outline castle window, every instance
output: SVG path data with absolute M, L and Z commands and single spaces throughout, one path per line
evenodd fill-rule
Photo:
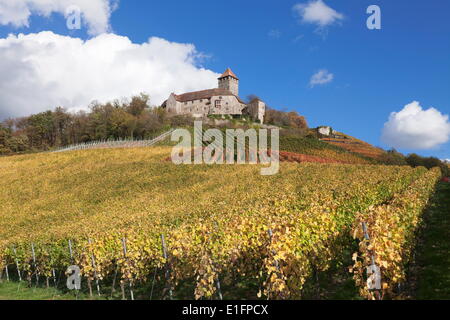
M 221 101 L 220 100 L 216 100 L 215 103 L 215 107 L 217 108 L 221 108 Z

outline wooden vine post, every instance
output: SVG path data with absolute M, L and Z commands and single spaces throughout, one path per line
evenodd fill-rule
M 114 276 L 112 284 L 111 294 L 111 298 L 112 298 L 115 291 L 116 281 L 118 272 L 118 268 L 117 261 L 115 262 L 116 266 Z
M 21 272 L 20 273 L 19 263 L 17 257 L 17 252 L 15 247 L 13 245 L 13 250 L 15 257 L 15 261 L 18 275 L 20 283 L 22 281 Z
M 274 265 L 277 271 L 278 275 L 282 274 L 281 273 L 281 271 L 278 260 L 276 259 L 274 259 Z M 270 238 L 269 247 L 272 243 L 273 237 L 273 233 L 272 229 L 270 229 L 268 230 L 269 240 Z M 269 288 L 267 300 L 270 300 L 270 292 L 271 286 L 270 284 Z M 272 252 L 271 252 L 274 256 L 276 255 L 276 251 L 272 250 Z M 272 275 L 272 272 L 268 277 L 269 280 L 269 282 Z
M 123 252 L 125 260 L 128 261 L 127 254 L 127 249 L 126 238 L 123 238 L 122 240 Z M 134 300 L 133 284 L 131 278 L 129 281 L 130 290 L 131 300 Z M 124 298 L 124 289 L 122 285 L 122 292 Z
M 52 274 L 55 288 L 57 287 L 56 274 L 54 267 L 53 269 L 52 267 Z
M 69 238 L 68 242 L 70 258 L 71 264 L 73 265 L 75 261 L 74 260 L 72 244 L 72 242 Z M 79 289 L 77 288 L 75 289 L 76 295 L 77 301 L 78 299 Z M 88 280 L 88 284 L 89 286 L 89 282 Z
M 36 286 L 38 286 L 39 282 L 39 276 L 37 267 L 36 260 L 35 250 L 34 243 L 31 243 L 32 253 L 33 262 L 34 266 L 34 270 L 36 279 Z
M 164 234 L 161 234 L 161 240 L 162 244 L 163 256 L 165 260 L 165 270 L 166 285 L 170 286 L 169 287 L 168 289 L 169 291 L 169 297 L 171 301 L 173 299 L 173 295 L 171 283 L 170 278 L 170 266 L 168 261 L 168 257 L 166 244 Z M 167 286 L 166 289 L 167 291 Z
M 5 271 L 7 280 L 8 283 L 10 281 L 9 276 L 8 265 L 6 265 L 5 267 Z
M 371 250 L 371 265 L 367 269 L 367 287 L 369 291 L 374 291 L 376 300 L 382 300 L 382 296 L 380 292 L 381 288 L 381 272 L 380 267 L 376 265 L 376 262 L 373 250 Z M 370 237 L 368 231 L 367 224 L 364 222 L 362 222 L 362 227 L 364 235 L 365 240 L 370 243 Z
M 216 272 L 217 276 L 216 275 L 215 283 L 217 291 L 217 294 L 219 298 L 219 300 L 223 300 L 223 296 L 221 290 L 221 285 L 219 276 L 217 273 L 218 268 L 217 267 L 213 260 L 212 263 L 212 265 L 214 269 L 214 272 Z M 215 228 L 217 232 L 218 226 L 217 222 L 216 221 L 215 224 Z M 208 236 L 210 236 L 210 232 L 207 232 Z M 211 258 L 212 260 L 212 257 Z
M 96 284 L 98 296 L 101 296 L 101 293 L 100 289 L 99 280 L 96 269 L 95 257 L 93 253 L 91 253 L 91 260 L 94 273 L 94 278 L 96 282 Z M 88 239 L 89 246 L 90 245 L 92 244 L 91 239 Z
M 216 281 L 216 285 L 218 293 L 219 299 L 219 300 L 223 300 L 223 296 L 221 290 L 221 286 L 219 276 L 217 276 Z

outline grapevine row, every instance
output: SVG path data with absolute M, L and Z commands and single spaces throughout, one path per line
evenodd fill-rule
M 80 266 L 82 274 L 89 282 L 100 281 L 119 275 L 121 284 L 144 285 L 157 269 L 166 271 L 164 280 L 169 290 L 174 290 L 183 282 L 195 280 L 194 295 L 196 299 L 211 298 L 218 295 L 218 282 L 228 285 L 240 278 L 258 284 L 259 290 L 255 295 L 272 299 L 290 299 L 301 298 L 304 284 L 314 273 L 328 270 L 334 261 L 343 259 L 342 252 L 353 244 L 347 238 L 354 231 L 355 236 L 361 238 L 360 225 L 363 220 L 368 224 L 371 235 L 371 247 L 361 240 L 359 254 L 353 270 L 362 295 L 372 297 L 364 288 L 364 269 L 367 265 L 369 252 L 376 251 L 376 261 L 382 268 L 384 279 L 383 288 L 388 294 L 395 284 L 404 280 L 404 264 L 408 261 L 414 241 L 414 231 L 420 221 L 420 213 L 427 201 L 440 174 L 439 170 L 414 169 L 398 167 L 340 166 L 322 166 L 305 164 L 300 168 L 290 164 L 289 181 L 298 181 L 297 185 L 274 191 L 272 195 L 257 199 L 245 198 L 240 201 L 252 201 L 245 210 L 238 204 L 226 210 L 196 214 L 180 223 L 156 224 L 152 227 L 135 224 L 117 230 L 75 235 L 72 258 L 67 248 L 68 238 L 28 238 L 21 241 L 2 241 L 0 249 L 0 269 L 16 264 L 30 282 L 32 275 L 51 278 L 55 270 L 64 270 L 72 263 Z M 165 258 L 160 234 L 164 234 L 167 244 Z M 341 177 L 328 181 L 336 171 L 340 172 Z M 125 237 L 127 252 L 123 253 L 123 241 Z M 351 179 L 347 180 L 341 179 L 346 173 Z M 35 249 L 33 255 L 30 248 L 32 242 Z

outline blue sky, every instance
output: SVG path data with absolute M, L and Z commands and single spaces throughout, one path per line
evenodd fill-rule
M 226 1 L 122 0 L 110 16 L 110 29 L 114 34 L 126 37 L 133 43 L 140 44 L 147 42 L 150 37 L 157 37 L 176 43 L 191 43 L 202 56 L 195 63 L 218 74 L 230 66 L 241 80 L 240 95 L 256 94 L 272 107 L 283 110 L 295 110 L 306 117 L 310 126 L 327 125 L 378 146 L 390 147 L 381 140 L 383 127 L 392 112 L 399 112 L 408 104 L 418 101 L 423 109 L 417 114 L 416 121 L 427 116 L 426 109 L 434 107 L 443 115 L 450 114 L 450 21 L 448 17 L 450 2 L 443 0 L 418 1 L 396 0 L 377 1 L 355 0 L 324 0 L 326 4 L 342 17 L 318 30 L 318 23 L 301 21 L 301 17 L 292 9 L 297 3 L 308 5 L 308 1 L 276 1 L 230 0 Z M 56 11 L 49 18 L 36 14 L 30 15 L 28 26 L 15 26 L 8 24 L 0 25 L 0 38 L 6 38 L 8 34 L 33 33 L 49 30 L 56 34 L 87 40 L 94 37 L 85 26 L 80 30 L 67 30 L 65 17 Z M 450 144 L 446 142 L 430 146 L 407 144 L 399 150 L 450 159 Z M 366 27 L 367 7 L 373 4 L 380 5 L 382 17 L 382 30 L 370 30 Z M 325 70 L 334 77 L 327 83 L 310 86 L 311 77 L 320 70 Z M 419 139 L 442 134 L 442 126 L 437 126 L 435 131 L 419 133 Z M 437 118 L 430 115 L 432 122 Z

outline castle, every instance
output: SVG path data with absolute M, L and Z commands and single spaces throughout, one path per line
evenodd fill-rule
M 196 118 L 205 117 L 209 115 L 227 115 L 235 117 L 246 115 L 250 116 L 253 120 L 263 123 L 266 110 L 266 104 L 257 98 L 254 99 L 247 104 L 239 96 L 239 79 L 229 67 L 218 79 L 218 88 L 199 91 L 186 93 L 178 95 L 173 92 L 163 104 L 162 107 L 172 114 L 190 114 Z

